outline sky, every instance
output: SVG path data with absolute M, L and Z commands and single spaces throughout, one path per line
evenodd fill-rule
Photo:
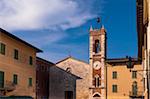
M 103 24 L 107 32 L 107 58 L 120 58 L 128 56 L 137 57 L 137 42 L 136 19 L 136 0 L 77 0 L 0 0 L 0 27 L 6 30 L 20 38 L 41 49 L 44 53 L 38 53 L 38 56 L 54 63 L 71 55 L 71 56 L 84 61 L 88 62 L 89 56 L 89 29 L 91 25 L 95 28 L 100 28 Z M 96 21 L 97 16 L 101 18 L 100 25 Z

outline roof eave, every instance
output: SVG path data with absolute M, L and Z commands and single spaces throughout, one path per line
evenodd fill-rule
M 5 30 L 1 28 L 0 29 L 0 33 L 3 33 L 8 36 L 16 40 L 21 42 L 22 43 L 36 50 L 37 53 L 44 52 L 42 50 L 36 47 L 35 47 L 32 45 L 23 40 L 12 34 Z

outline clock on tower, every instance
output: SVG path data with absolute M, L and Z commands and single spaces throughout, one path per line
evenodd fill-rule
M 105 72 L 104 74 L 105 66 L 105 58 L 106 54 L 105 56 L 106 50 L 106 33 L 103 25 L 102 28 L 98 29 L 93 29 L 92 27 L 90 28 L 89 45 L 90 46 L 89 49 L 90 58 L 89 62 L 91 66 L 90 71 L 90 92 L 91 96 L 90 99 L 104 99 L 105 95 Z

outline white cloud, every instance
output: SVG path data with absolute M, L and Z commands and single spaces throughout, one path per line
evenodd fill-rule
M 48 28 L 54 28 L 58 27 L 65 30 L 66 29 L 76 27 L 81 25 L 87 21 L 85 20 L 87 20 L 92 18 L 96 16 L 92 14 L 90 10 L 90 4 L 87 4 L 89 3 L 85 1 L 80 0 L 80 2 L 77 0 L 0 0 L 0 23 L 0 27 L 10 30 L 30 30 Z

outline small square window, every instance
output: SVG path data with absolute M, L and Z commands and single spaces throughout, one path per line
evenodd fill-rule
M 135 79 L 137 78 L 137 71 L 132 71 L 132 78 Z
M 14 49 L 14 59 L 15 59 L 19 60 L 18 59 L 19 54 L 18 56 L 18 50 L 16 49 Z
M 14 84 L 18 84 L 18 77 L 15 73 L 13 76 L 13 82 Z
M 29 64 L 32 65 L 33 65 L 33 59 L 31 55 L 29 58 Z
M 32 86 L 32 78 L 29 78 L 28 81 L 28 85 L 31 86 Z
M 2 43 L 0 43 L 0 53 L 4 55 L 5 55 L 6 45 Z
M 117 79 L 117 72 L 115 70 L 112 74 L 112 78 L 115 79 Z
M 117 93 L 118 89 L 117 90 L 117 85 L 112 85 L 112 91 L 113 93 Z

